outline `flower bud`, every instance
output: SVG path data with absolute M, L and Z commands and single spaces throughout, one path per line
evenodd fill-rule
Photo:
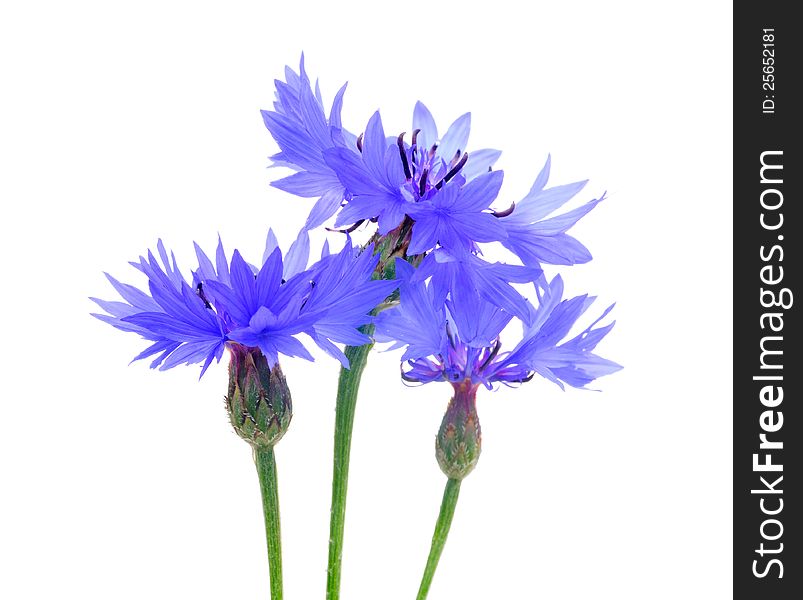
M 476 393 L 478 386 L 468 380 L 453 384 L 454 394 L 449 403 L 436 439 L 436 457 L 443 472 L 450 479 L 461 480 L 471 472 L 477 464 L 481 450 L 481 431 L 476 406 Z
M 257 449 L 268 449 L 281 439 L 289 426 L 292 416 L 292 403 L 289 389 L 278 362 L 271 368 L 261 350 L 230 342 L 231 360 L 229 367 L 229 387 L 226 403 L 231 422 L 238 435 Z

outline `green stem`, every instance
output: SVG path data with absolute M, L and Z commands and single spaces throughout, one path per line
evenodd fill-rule
M 341 369 L 338 387 L 336 406 L 332 490 L 326 600 L 338 600 L 340 595 L 341 565 L 351 440 L 357 396 L 363 371 L 373 344 L 368 344 L 358 347 L 349 346 L 344 351 L 349 360 L 350 369 Z M 360 329 L 369 335 L 373 332 L 373 325 Z
M 254 455 L 260 484 L 263 506 L 268 553 L 271 600 L 281 600 L 283 595 L 282 574 L 281 537 L 277 478 L 275 458 L 273 448 L 264 449 L 254 448 Z
M 432 540 L 432 544 L 416 600 L 425 600 L 427 595 L 436 569 L 448 535 L 458 498 L 461 481 L 451 478 L 447 480 L 439 515 Z

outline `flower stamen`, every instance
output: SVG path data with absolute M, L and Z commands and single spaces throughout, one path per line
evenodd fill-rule
M 435 185 L 436 189 L 440 189 L 461 170 L 468 160 L 469 154 L 465 153 L 459 161 L 446 175 L 446 176 L 442 179 Z
M 447 321 L 446 324 L 446 332 L 448 340 L 452 349 L 456 349 L 456 344 L 454 336 L 454 334 L 450 325 L 449 321 Z
M 404 145 L 404 139 L 405 132 L 402 132 L 397 139 L 397 143 L 399 150 L 400 154 L 405 175 L 408 181 L 412 179 L 412 175 L 410 170 L 410 166 Z
M 486 359 L 482 364 L 479 369 L 479 371 L 483 371 L 492 361 L 496 357 L 499 352 L 501 347 L 501 341 L 497 338 L 493 348 Z
M 204 291 L 203 290 L 203 285 L 200 281 L 197 286 L 197 293 L 204 303 L 207 309 L 211 309 L 212 307 L 205 295 Z
M 513 213 L 513 212 L 515 208 L 515 203 L 514 201 L 509 208 L 502 211 L 492 211 L 493 216 L 499 218 L 505 217 L 508 216 Z
M 410 383 L 421 383 L 421 380 L 417 378 L 413 377 L 406 373 L 405 373 L 403 369 L 401 371 L 401 377 L 403 381 Z
M 345 229 L 338 229 L 326 227 L 325 229 L 330 232 L 349 234 L 356 230 L 365 220 L 361 219 L 355 223 L 351 226 Z
M 411 155 L 411 169 L 413 176 L 415 175 L 417 158 L 417 136 L 421 129 L 415 129 L 412 134 Z

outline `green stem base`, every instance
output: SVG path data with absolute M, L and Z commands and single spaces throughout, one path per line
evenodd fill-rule
M 357 396 L 362 375 L 373 343 L 357 347 L 347 346 L 345 353 L 349 360 L 350 369 L 341 369 L 338 385 L 334 442 L 332 493 L 326 599 L 331 600 L 338 600 L 340 596 L 341 566 L 342 553 L 351 440 Z M 373 331 L 373 325 L 361 330 L 370 335 Z
M 273 447 L 266 449 L 254 448 L 254 457 L 258 474 L 262 498 L 267 543 L 270 581 L 271 600 L 281 600 L 283 595 L 281 537 L 277 476 L 275 459 Z
M 430 551 L 416 600 L 424 600 L 427 596 L 431 583 L 448 535 L 458 498 L 461 482 L 460 480 L 449 478 L 446 484 L 439 515 L 434 532 Z

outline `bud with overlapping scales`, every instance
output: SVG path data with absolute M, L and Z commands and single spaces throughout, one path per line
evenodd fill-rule
M 270 448 L 280 440 L 286 432 L 292 418 L 292 402 L 289 388 L 278 362 L 271 368 L 267 360 L 258 348 L 251 348 L 238 344 L 230 344 L 231 360 L 229 367 L 229 386 L 226 405 L 231 422 L 238 435 L 254 447 L 260 449 Z
M 478 462 L 481 450 L 481 430 L 476 407 L 476 393 L 479 386 L 463 380 L 458 384 L 454 384 L 454 395 L 450 400 L 436 439 L 436 456 L 441 469 L 448 478 L 452 479 L 461 480 L 471 472 Z

